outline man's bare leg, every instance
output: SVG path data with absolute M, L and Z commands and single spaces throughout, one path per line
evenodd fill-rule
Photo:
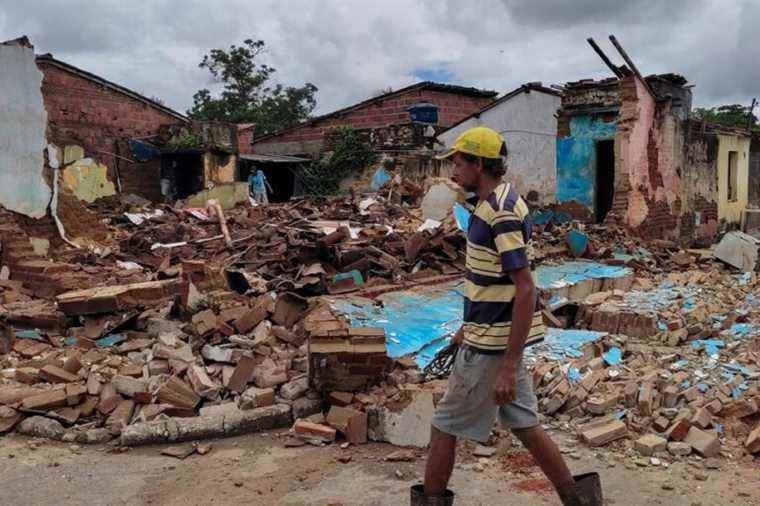
M 431 427 L 431 438 L 426 467 L 424 485 L 424 491 L 426 496 L 442 496 L 445 492 L 452 473 L 455 460 L 456 441 L 456 437 L 441 431 L 434 427 Z
M 529 451 L 538 465 L 557 490 L 559 490 L 574 485 L 575 481 L 564 460 L 557 446 L 546 433 L 541 425 L 527 429 L 516 429 L 512 431 L 515 435 Z

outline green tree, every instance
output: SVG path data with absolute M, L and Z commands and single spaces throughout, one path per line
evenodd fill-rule
M 307 194 L 315 196 L 325 196 L 338 194 L 340 190 L 340 182 L 348 176 L 359 172 L 376 162 L 377 156 L 370 146 L 363 142 L 355 130 L 349 127 L 341 127 L 331 134 L 334 144 L 331 153 L 305 167 L 300 174 L 301 180 Z
M 754 130 L 758 128 L 758 117 L 749 111 L 749 107 L 738 104 L 731 104 L 710 108 L 698 108 L 694 110 L 693 115 L 698 120 L 722 125 L 730 127 L 747 128 L 749 118 L 751 113 L 751 126 Z
M 255 124 L 257 135 L 269 133 L 291 126 L 308 118 L 316 106 L 316 86 L 308 82 L 301 87 L 284 86 L 273 82 L 274 68 L 260 62 L 262 54 L 265 50 L 265 43 L 261 40 L 246 39 L 241 46 L 231 45 L 229 50 L 213 49 L 203 57 L 199 67 L 208 69 L 215 80 L 223 85 L 223 90 L 217 98 L 207 89 L 201 89 L 193 95 L 193 107 L 186 112 L 192 119 Z

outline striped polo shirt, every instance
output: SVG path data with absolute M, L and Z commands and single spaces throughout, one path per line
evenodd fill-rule
M 509 183 L 503 183 L 496 187 L 487 199 L 479 202 L 471 216 L 467 236 L 465 292 L 463 326 L 465 343 L 481 350 L 498 352 L 506 349 L 511 331 L 512 311 L 516 288 L 508 273 L 531 265 L 527 249 L 532 235 L 532 226 L 527 205 L 514 188 Z M 542 340 L 545 332 L 541 313 L 536 311 L 526 346 Z

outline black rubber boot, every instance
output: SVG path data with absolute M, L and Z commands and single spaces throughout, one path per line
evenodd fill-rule
M 603 506 L 603 500 L 600 477 L 597 473 L 588 473 L 574 476 L 575 483 L 571 486 L 558 490 L 558 494 L 564 506 Z
M 410 490 L 410 506 L 452 506 L 454 501 L 455 494 L 450 490 L 447 489 L 443 496 L 426 496 L 424 492 L 424 485 L 413 485 Z

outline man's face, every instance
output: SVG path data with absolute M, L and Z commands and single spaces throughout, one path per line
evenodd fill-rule
M 452 180 L 468 192 L 473 192 L 477 191 L 482 171 L 479 161 L 471 162 L 464 159 L 459 153 L 455 153 L 451 158 L 451 160 L 454 165 Z

